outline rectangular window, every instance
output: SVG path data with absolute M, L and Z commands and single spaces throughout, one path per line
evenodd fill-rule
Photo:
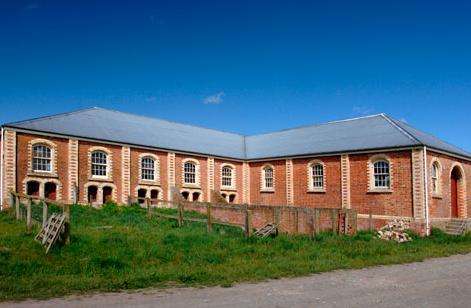
M 49 147 L 42 145 L 38 145 L 33 147 L 33 152 L 32 167 L 33 171 L 44 172 L 51 172 L 52 168 L 51 167 L 51 163 L 52 159 L 51 150 Z
M 106 177 L 107 175 L 107 154 L 102 152 L 96 151 L 98 152 L 93 152 L 91 158 L 91 168 L 92 176 Z

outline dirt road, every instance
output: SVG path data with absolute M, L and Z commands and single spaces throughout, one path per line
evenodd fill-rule
M 377 306 L 386 307 L 471 307 L 471 254 L 428 260 L 421 263 L 387 266 L 356 270 L 337 271 L 299 278 L 274 280 L 256 284 L 242 284 L 229 288 L 218 287 L 199 289 L 192 288 L 161 290 L 143 290 L 131 293 L 111 293 L 88 296 L 75 296 L 44 301 L 29 301 L 17 303 L 3 303 L 2 305 L 12 307 L 45 307 L 56 306 L 79 307 L 123 307 L 127 306 L 140 307 L 288 307 L 369 307 Z

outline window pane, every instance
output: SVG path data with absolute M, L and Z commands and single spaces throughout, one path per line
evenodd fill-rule
M 232 185 L 232 168 L 227 166 L 222 168 L 222 186 L 231 187 Z
M 51 150 L 49 147 L 42 145 L 35 145 L 37 146 L 33 146 L 33 150 L 32 167 L 34 171 L 45 171 L 49 172 L 53 169 L 51 169 L 51 165 L 52 157 Z
M 317 164 L 312 167 L 312 183 L 314 188 L 323 188 L 324 180 L 323 170 L 323 166 L 321 164 Z
M 390 176 L 389 163 L 384 161 L 379 161 L 375 163 L 374 164 L 374 175 L 375 187 L 382 188 L 389 188 L 390 186 Z
M 268 167 L 264 169 L 265 184 L 265 188 L 273 188 L 273 169 Z
M 153 158 L 149 157 L 146 157 L 142 159 L 141 164 L 141 179 L 146 180 L 154 180 L 155 178 L 155 162 Z
M 103 152 L 99 151 L 96 151 L 92 153 L 91 158 L 91 171 L 93 176 L 107 176 L 107 154 Z
M 190 162 L 186 162 L 184 166 L 184 181 L 185 183 L 194 184 L 196 183 L 196 166 L 195 164 Z

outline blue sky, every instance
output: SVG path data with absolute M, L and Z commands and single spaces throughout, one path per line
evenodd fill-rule
M 471 151 L 471 14 L 471 2 L 449 1 L 158 1 L 12 1 L 2 0 L 0 6 L 0 119 L 2 123 L 93 106 L 98 106 L 246 134 L 252 134 L 303 125 L 384 112 L 465 149 Z

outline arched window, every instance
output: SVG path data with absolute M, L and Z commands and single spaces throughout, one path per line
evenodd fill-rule
M 105 152 L 101 151 L 95 151 L 91 153 L 91 172 L 92 176 L 105 177 L 107 176 L 107 155 Z
M 152 157 L 148 156 L 142 158 L 141 163 L 141 179 L 143 180 L 147 180 L 154 181 L 155 179 L 155 161 Z
M 51 172 L 52 170 L 52 153 L 51 148 L 45 145 L 35 145 L 33 146 L 32 167 L 33 171 L 38 172 Z
M 232 187 L 233 185 L 233 171 L 232 167 L 228 166 L 224 166 L 221 170 L 221 185 L 224 187 Z
M 376 188 L 385 189 L 383 188 L 389 189 L 390 187 L 390 166 L 388 161 L 383 160 L 379 160 L 379 161 L 374 162 L 373 166 L 374 176 L 374 187 Z
M 439 192 L 439 184 L 440 168 L 439 164 L 436 160 L 432 165 L 431 173 L 432 185 L 432 192 L 436 194 L 440 193 Z
M 196 184 L 196 164 L 192 162 L 185 162 L 184 167 L 184 183 L 189 184 Z
M 311 165 L 310 171 L 311 179 L 311 188 L 314 189 L 323 189 L 324 187 L 324 166 L 320 163 L 316 163 Z
M 274 171 L 272 167 L 270 166 L 265 166 L 263 169 L 263 174 L 262 187 L 265 189 L 270 190 L 274 189 Z

